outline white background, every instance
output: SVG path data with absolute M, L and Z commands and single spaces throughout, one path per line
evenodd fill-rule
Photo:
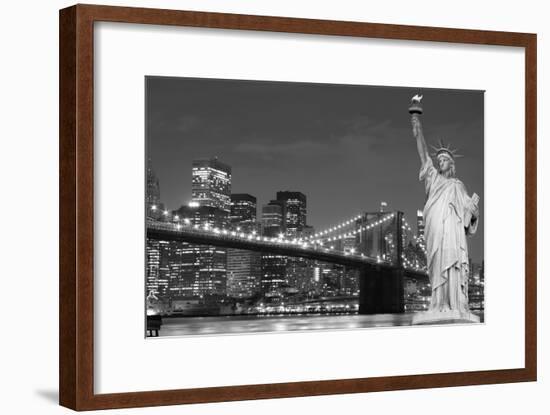
M 2 215 L 4 222 L 2 245 L 3 310 L 15 324 L 10 330 L 3 329 L 1 358 L 3 395 L 2 404 L 7 413 L 58 413 L 66 410 L 57 407 L 57 254 L 57 122 L 58 54 L 57 9 L 69 3 L 53 1 L 3 5 L 1 86 L 0 90 L 2 157 Z M 429 390 L 202 405 L 124 411 L 147 413 L 278 413 L 284 411 L 303 411 L 325 413 L 348 410 L 377 412 L 440 413 L 442 407 L 447 414 L 494 412 L 509 414 L 522 412 L 529 408 L 531 413 L 544 413 L 550 403 L 546 390 L 550 385 L 547 380 L 548 364 L 544 354 L 548 333 L 547 319 L 550 307 L 540 299 L 548 284 L 543 277 L 548 274 L 550 263 L 544 256 L 544 230 L 548 230 L 548 220 L 542 216 L 548 197 L 542 186 L 550 173 L 550 168 L 542 166 L 542 160 L 549 157 L 548 146 L 542 139 L 548 135 L 548 124 L 541 115 L 548 112 L 548 81 L 545 77 L 545 65 L 550 48 L 544 41 L 550 29 L 545 28 L 547 15 L 538 2 L 460 2 L 460 8 L 451 9 L 437 3 L 398 1 L 366 6 L 349 2 L 318 2 L 173 1 L 127 2 L 118 4 L 303 17 L 534 32 L 539 34 L 539 378 L 538 383 Z
M 95 91 L 95 249 L 95 391 L 99 393 L 350 378 L 523 367 L 524 363 L 524 254 L 524 198 L 511 196 L 524 194 L 524 143 L 519 137 L 524 137 L 524 54 L 522 49 L 498 47 L 329 37 L 220 30 L 98 23 L 94 45 L 96 60 L 94 85 Z M 143 227 L 144 173 L 144 74 L 177 76 L 254 79 L 405 86 L 422 86 L 485 90 L 485 213 L 483 217 L 487 237 L 485 253 L 487 292 L 487 324 L 456 327 L 427 327 L 227 336 L 193 337 L 144 341 L 143 334 L 144 231 Z M 502 261 L 502 253 L 514 249 L 513 261 Z M 404 140 L 403 145 L 410 144 L 411 156 L 417 158 L 413 141 Z M 154 364 L 142 365 L 143 356 L 154 356 Z M 507 111 L 516 114 L 505 123 L 499 122 Z M 205 361 L 213 370 L 204 370 Z M 125 305 L 121 314 L 121 297 Z M 137 374 L 131 369 L 141 366 Z M 403 117 L 410 117 L 404 108 Z

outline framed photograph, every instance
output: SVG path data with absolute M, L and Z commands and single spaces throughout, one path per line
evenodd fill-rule
M 77 5 L 60 11 L 60 405 L 85 410 L 485 384 L 536 380 L 536 35 L 532 34 L 119 7 Z

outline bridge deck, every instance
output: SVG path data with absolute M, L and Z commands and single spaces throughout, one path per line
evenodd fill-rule
M 147 225 L 147 237 L 151 239 L 166 240 L 175 240 L 184 242 L 217 246 L 221 247 L 254 251 L 286 256 L 299 257 L 341 265 L 353 268 L 367 268 L 383 270 L 394 270 L 400 267 L 392 263 L 380 262 L 376 259 L 358 254 L 349 254 L 314 245 L 305 246 L 281 241 L 266 240 L 259 236 L 242 236 L 235 234 L 210 231 L 195 228 L 191 226 L 181 226 L 177 228 L 174 224 L 149 221 Z M 426 279 L 426 273 L 422 271 L 405 269 L 407 277 Z

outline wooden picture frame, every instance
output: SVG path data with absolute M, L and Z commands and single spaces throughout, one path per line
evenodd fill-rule
M 60 11 L 60 230 L 59 314 L 60 404 L 76 410 L 87 410 L 290 397 L 471 385 L 532 381 L 537 379 L 536 228 L 536 61 L 537 39 L 533 34 L 407 26 L 199 12 L 86 5 L 76 5 Z M 299 382 L 105 394 L 94 394 L 94 193 L 94 115 L 93 111 L 94 21 L 130 23 L 312 34 L 486 45 L 515 46 L 525 50 L 525 335 L 525 368 L 513 369 Z

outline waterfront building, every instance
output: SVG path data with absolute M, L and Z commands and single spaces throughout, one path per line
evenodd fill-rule
M 484 263 L 480 264 L 473 263 L 470 258 L 470 273 L 468 283 L 468 292 L 469 306 L 470 310 L 477 311 L 484 311 Z
M 261 271 L 261 253 L 237 249 L 227 249 L 227 295 L 234 298 L 248 298 L 253 296 L 260 291 Z
M 153 292 L 159 299 L 164 300 L 168 298 L 169 290 L 169 282 L 170 278 L 169 271 L 166 260 L 167 254 L 170 249 L 170 242 L 166 241 L 152 240 L 148 239 L 146 245 L 146 285 L 147 293 Z

